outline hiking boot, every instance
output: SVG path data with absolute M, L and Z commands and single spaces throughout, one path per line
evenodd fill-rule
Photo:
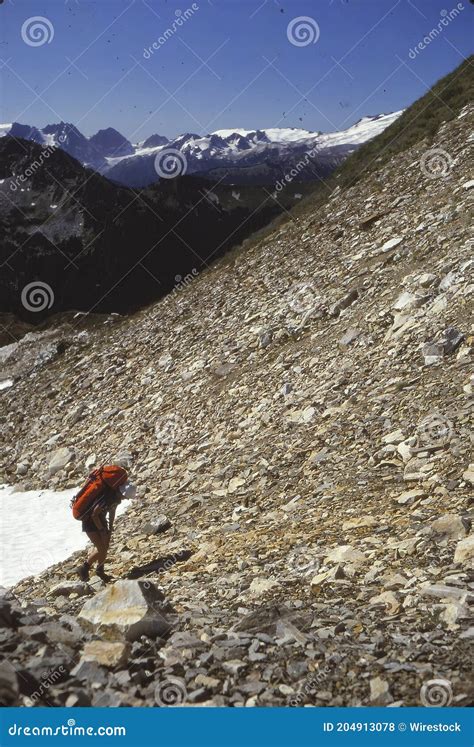
M 96 572 L 97 576 L 103 580 L 105 582 L 110 581 L 113 577 L 106 573 L 104 569 L 104 565 L 98 565 L 97 568 Z
M 89 581 L 89 566 L 87 562 L 87 561 L 80 566 L 76 569 L 76 571 L 82 581 L 86 582 Z

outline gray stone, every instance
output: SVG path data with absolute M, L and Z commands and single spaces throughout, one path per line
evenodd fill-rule
M 464 339 L 465 335 L 454 327 L 450 327 L 445 330 L 441 342 L 443 349 L 444 355 L 449 355 L 455 352 Z
M 19 689 L 18 678 L 14 667 L 6 659 L 0 663 L 0 706 L 13 706 L 17 704 L 17 700 L 19 693 Z
M 146 534 L 155 535 L 163 532 L 167 530 L 171 525 L 171 523 L 167 516 L 161 515 L 151 522 L 149 522 L 144 526 L 142 531 Z
M 460 516 L 456 514 L 446 514 L 431 523 L 431 529 L 435 535 L 445 536 L 454 539 L 459 539 L 465 536 L 467 533 L 466 527 L 463 522 Z
M 17 617 L 14 611 L 12 611 L 12 607 L 9 601 L 4 597 L 0 599 L 0 628 L 10 628 L 15 626 L 16 617 Z
M 71 676 L 77 679 L 77 680 L 86 682 L 89 684 L 105 685 L 108 680 L 108 674 L 105 668 L 100 667 L 95 661 L 87 661 L 81 660 L 70 672 Z
M 75 455 L 74 451 L 66 447 L 64 447 L 57 450 L 54 454 L 49 463 L 48 470 L 49 476 L 53 476 L 60 471 L 73 459 Z
M 370 701 L 375 705 L 385 705 L 393 701 L 389 688 L 389 683 L 380 677 L 376 677 L 370 680 Z
M 64 596 L 68 596 L 71 594 L 75 594 L 78 596 L 83 596 L 91 593 L 91 590 L 87 583 L 76 581 L 64 581 L 54 585 L 49 591 L 47 595 L 53 597 Z
M 474 567 L 474 533 L 457 543 L 454 558 L 454 562 L 469 565 L 467 566 Z
M 422 354 L 426 365 L 432 365 L 438 363 L 442 360 L 444 353 L 444 346 L 440 343 L 436 343 L 430 342 L 424 344 L 422 348 Z
M 328 312 L 330 316 L 337 316 L 344 310 L 354 303 L 354 302 L 359 296 L 359 292 L 357 288 L 353 288 L 342 298 L 331 306 Z
M 91 706 L 91 700 L 88 694 L 84 690 L 80 690 L 72 693 L 68 696 L 65 703 L 65 707 L 87 707 Z
M 350 345 L 360 336 L 361 332 L 360 330 L 354 327 L 350 327 L 340 339 L 338 344 L 342 347 L 347 347 Z
M 264 593 L 270 590 L 279 585 L 278 581 L 273 578 L 264 578 L 258 577 L 254 578 L 250 585 L 249 591 L 252 596 L 259 596 Z
M 324 563 L 350 564 L 360 565 L 368 561 L 364 553 L 356 549 L 351 545 L 342 545 L 330 551 L 324 559 Z

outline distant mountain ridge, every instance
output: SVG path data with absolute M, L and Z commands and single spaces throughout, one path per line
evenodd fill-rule
M 193 272 L 198 272 L 211 261 L 264 227 L 311 190 L 311 185 L 301 185 L 295 198 L 293 189 L 275 199 L 262 187 L 235 188 L 191 175 L 161 180 L 140 193 L 112 182 L 94 170 L 87 169 L 61 148 L 46 150 L 36 142 L 8 136 L 0 139 L 0 261 L 5 266 L 0 281 L 0 313 L 11 311 L 36 323 L 41 320 L 41 314 L 24 305 L 19 290 L 38 280 L 54 289 L 54 311 L 67 309 L 128 312 L 172 290 L 180 279 Z M 50 307 L 43 309 L 46 316 Z
M 26 124 L 17 123 L 0 125 L 0 136 L 8 135 L 33 141 L 41 145 L 61 148 L 85 166 L 90 167 L 114 181 L 125 186 L 146 187 L 160 179 L 160 169 L 155 160 L 166 157 L 168 150 L 179 151 L 183 156 L 180 173 L 204 175 L 213 172 L 228 183 L 240 184 L 255 183 L 274 183 L 297 165 L 302 157 L 311 152 L 309 162 L 298 170 L 296 181 L 309 181 L 326 176 L 359 146 L 379 134 L 403 113 L 399 112 L 366 117 L 342 132 L 323 133 L 294 128 L 275 128 L 248 130 L 239 128 L 218 130 L 205 136 L 194 133 L 184 133 L 171 140 L 160 134 L 153 134 L 145 140 L 134 145 L 112 126 L 101 130 L 89 138 L 83 135 L 74 124 L 63 122 L 48 125 L 42 129 Z

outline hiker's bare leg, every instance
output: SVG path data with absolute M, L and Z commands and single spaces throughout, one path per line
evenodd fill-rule
M 111 537 L 111 532 L 110 530 L 105 534 L 103 536 L 103 549 L 104 553 L 102 562 L 98 562 L 97 567 L 97 574 L 102 580 L 107 581 L 113 580 L 111 576 L 105 572 L 104 565 L 105 559 L 106 559 Z
M 103 565 L 106 557 L 109 543 L 109 535 L 98 531 L 96 532 L 87 532 L 87 535 L 94 546 L 88 555 L 87 562 L 90 569 L 95 562 L 99 565 Z
M 108 551 L 110 543 L 111 534 L 110 530 L 108 531 L 102 535 L 103 539 L 103 545 L 104 551 L 105 553 L 103 562 L 106 562 L 105 561 Z

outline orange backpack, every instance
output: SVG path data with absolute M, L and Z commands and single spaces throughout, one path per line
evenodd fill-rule
M 74 497 L 71 503 L 72 511 L 74 518 L 78 520 L 82 520 L 95 502 L 108 488 L 116 489 L 127 481 L 128 477 L 128 473 L 124 468 L 113 465 L 107 465 L 93 471 L 83 487 Z

